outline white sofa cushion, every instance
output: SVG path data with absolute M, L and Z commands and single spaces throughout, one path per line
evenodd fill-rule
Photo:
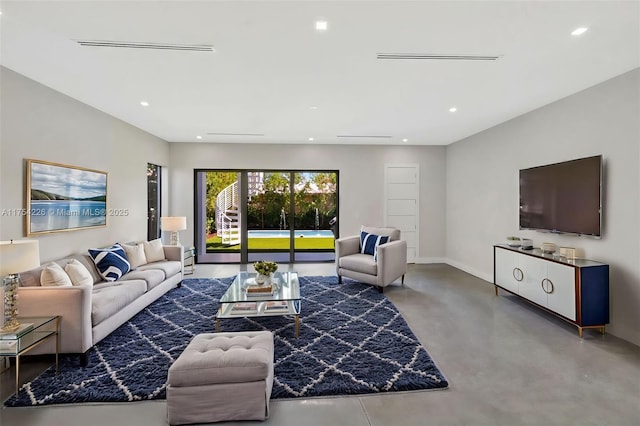
M 182 266 L 181 262 L 177 261 L 162 261 L 160 262 L 149 263 L 138 268 L 139 270 L 158 269 L 164 271 L 165 277 L 170 277 L 181 272 Z
M 349 270 L 371 275 L 377 275 L 377 264 L 371 255 L 358 253 L 343 257 L 338 258 L 339 267 Z
M 105 283 L 105 285 L 94 286 L 92 297 L 92 302 L 91 317 L 93 326 L 112 316 L 129 304 L 134 300 L 144 294 L 147 286 L 145 280 L 133 280 L 129 281 Z
M 120 281 L 125 282 L 131 280 L 144 280 L 147 284 L 147 291 L 153 288 L 163 282 L 165 278 L 165 272 L 159 269 L 139 269 L 130 272 L 122 277 Z
M 147 263 L 144 247 L 144 243 L 133 244 L 135 245 L 121 244 L 124 249 L 132 269 L 136 269 L 138 267 Z
M 71 259 L 71 261 L 65 265 L 64 270 L 68 275 L 73 285 L 93 285 L 93 278 L 92 276 L 85 266 L 76 259 Z
M 148 241 L 143 243 L 146 259 L 148 263 L 165 260 L 165 255 L 161 239 L 154 239 L 156 240 Z
M 41 273 L 40 281 L 42 286 L 56 286 L 60 287 L 65 286 L 72 286 L 72 282 L 70 278 L 60 265 L 54 262 L 51 262 L 45 266 Z

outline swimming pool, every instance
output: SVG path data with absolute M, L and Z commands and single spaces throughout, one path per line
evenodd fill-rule
M 248 230 L 248 238 L 289 238 L 290 234 L 290 230 Z M 330 230 L 295 230 L 295 237 L 297 238 L 301 237 L 308 238 L 333 238 L 333 232 Z

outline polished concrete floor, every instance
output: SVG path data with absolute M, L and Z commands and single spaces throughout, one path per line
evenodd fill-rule
M 268 421 L 254 423 L 268 425 L 526 425 L 640 425 L 640 348 L 608 334 L 603 336 L 594 330 L 586 330 L 583 339 L 579 338 L 576 328 L 517 299 L 502 292 L 496 298 L 493 285 L 447 265 L 411 265 L 403 288 L 399 284 L 386 288 L 385 293 L 401 311 L 410 326 L 450 382 L 448 390 L 321 399 L 275 400 L 271 402 L 271 416 Z M 28 408 L 5 408 L 0 411 L 0 423 L 4 426 L 39 426 L 166 425 L 164 401 L 142 403 L 90 404 Z M 231 276 L 239 270 L 239 265 L 198 265 L 195 277 Z M 283 267 L 298 271 L 302 275 L 327 275 L 335 273 L 332 264 L 297 264 Z M 12 370 L 2 374 L 2 395 L 5 399 L 11 391 Z M 24 376 L 37 375 L 43 361 L 29 363 Z

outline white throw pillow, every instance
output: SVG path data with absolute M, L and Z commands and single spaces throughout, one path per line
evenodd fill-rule
M 156 239 L 148 242 L 144 242 L 144 250 L 147 262 L 149 263 L 159 261 L 165 260 L 164 250 L 161 239 Z
M 60 265 L 56 263 L 52 262 L 45 266 L 41 273 L 40 281 L 42 286 L 73 286 L 70 278 Z
M 64 270 L 68 275 L 73 285 L 77 286 L 81 285 L 85 286 L 89 286 L 93 285 L 93 278 L 91 274 L 88 270 L 82 263 L 75 259 L 73 259 L 65 266 Z
M 147 263 L 147 259 L 145 253 L 145 248 L 143 242 L 138 244 L 132 245 L 121 244 L 124 249 L 132 269 L 134 269 L 139 266 L 145 265 Z M 164 258 L 164 251 L 163 256 Z

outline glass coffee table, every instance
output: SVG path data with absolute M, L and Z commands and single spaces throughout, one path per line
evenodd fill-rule
M 216 319 L 216 331 L 220 331 L 220 320 L 233 318 L 295 315 L 295 336 L 299 337 L 300 290 L 297 272 L 275 272 L 270 284 L 257 285 L 256 281 L 257 273 L 240 272 L 220 300 L 220 304 Z

